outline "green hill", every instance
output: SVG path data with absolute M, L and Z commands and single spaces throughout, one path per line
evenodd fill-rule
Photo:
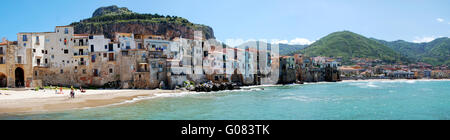
M 391 48 L 412 60 L 419 62 L 423 62 L 428 63 L 434 65 L 450 65 L 450 38 L 444 37 L 446 38 L 439 38 L 427 43 L 414 43 L 401 40 L 397 41 L 394 41 L 390 42 L 381 40 L 373 39 L 374 40 Z
M 74 28 L 76 34 L 104 34 L 108 37 L 112 37 L 115 32 L 119 32 L 141 34 L 148 34 L 161 35 L 167 38 L 171 38 L 180 37 L 192 39 L 194 38 L 194 31 L 203 31 L 204 36 L 206 39 L 210 39 L 215 38 L 213 30 L 211 27 L 199 24 L 192 23 L 186 19 L 181 17 L 173 16 L 165 16 L 157 14 L 142 14 L 133 12 L 127 8 L 120 8 L 114 5 L 114 6 L 103 7 L 99 8 L 94 12 L 92 17 L 87 19 L 82 20 L 79 22 L 75 22 L 71 24 Z
M 296 52 L 291 54 L 302 53 L 308 56 L 320 56 L 335 57 L 339 57 L 343 58 L 343 64 L 350 64 L 350 58 L 366 58 L 379 59 L 385 62 L 390 63 L 397 63 L 402 62 L 406 63 L 411 62 L 407 58 L 401 55 L 392 49 L 378 42 L 352 32 L 346 31 L 332 33 L 326 36 L 312 44 L 308 47 L 302 50 Z
M 298 51 L 307 47 L 309 45 L 295 45 L 283 44 L 279 44 L 279 54 L 282 55 L 287 55 L 293 52 L 294 52 Z

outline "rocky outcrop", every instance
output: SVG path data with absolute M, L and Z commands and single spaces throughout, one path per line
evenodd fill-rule
M 112 38 L 115 32 L 127 33 L 142 34 L 146 34 L 161 35 L 169 39 L 172 39 L 176 37 L 181 37 L 190 39 L 194 39 L 194 31 L 198 30 L 203 31 L 204 38 L 211 39 L 215 38 L 213 30 L 211 27 L 203 26 L 196 29 L 187 26 L 179 25 L 168 23 L 152 23 L 136 21 L 129 22 L 119 22 L 115 23 L 113 22 L 100 25 L 83 23 L 75 24 L 74 25 L 75 34 L 103 34 L 107 37 Z
M 94 11 L 93 15 L 91 16 L 94 17 L 95 17 L 107 15 L 116 15 L 125 14 L 129 14 L 133 13 L 132 11 L 125 7 L 119 8 L 118 6 L 114 5 L 113 6 L 101 7 Z
M 212 28 L 208 26 L 199 24 L 194 24 L 183 18 L 174 16 L 164 16 L 156 14 L 143 14 L 135 13 L 131 11 L 126 8 L 120 8 L 116 6 L 110 6 L 108 7 L 102 7 L 98 9 L 93 13 L 93 17 L 76 22 L 71 24 L 74 28 L 76 34 L 104 34 L 107 38 L 112 38 L 115 32 L 128 33 L 141 34 L 145 34 L 162 35 L 168 39 L 172 39 L 176 37 L 181 37 L 190 39 L 194 39 L 194 31 L 202 31 L 205 39 L 215 39 L 214 33 Z

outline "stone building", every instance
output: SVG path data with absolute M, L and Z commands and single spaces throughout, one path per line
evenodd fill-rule
M 282 56 L 284 57 L 280 57 L 280 71 L 279 84 L 291 84 L 296 82 L 296 73 L 295 60 L 293 56 Z

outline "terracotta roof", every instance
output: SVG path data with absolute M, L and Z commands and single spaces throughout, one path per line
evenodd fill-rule
M 55 26 L 58 27 L 72 27 L 74 26 L 67 25 L 65 26 Z

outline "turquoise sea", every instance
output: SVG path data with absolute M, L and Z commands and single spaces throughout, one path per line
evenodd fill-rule
M 142 98 L 118 105 L 53 113 L 24 115 L 0 116 L 0 120 L 16 120 L 55 119 L 59 120 L 72 119 L 109 119 L 120 119 L 169 120 L 290 120 L 373 120 L 399 120 L 423 119 L 430 120 L 450 120 L 450 81 L 405 81 L 348 82 L 330 83 L 325 83 L 264 87 L 254 87 L 247 90 L 235 91 L 227 91 L 212 93 L 204 93 L 169 95 L 148 99 Z

